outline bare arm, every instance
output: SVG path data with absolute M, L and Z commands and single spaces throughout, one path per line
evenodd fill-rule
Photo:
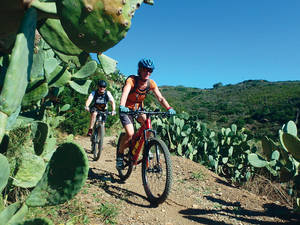
M 114 100 L 109 101 L 111 102 L 112 107 L 112 111 L 116 111 L 115 102 Z
M 93 95 L 91 93 L 85 103 L 85 109 L 89 108 L 89 106 L 91 103 L 93 99 Z
M 163 97 L 160 91 L 157 86 L 156 86 L 153 91 L 153 92 L 155 95 L 160 104 L 167 110 L 171 107 L 170 106 L 166 99 Z
M 115 101 L 110 91 L 107 91 L 107 94 L 109 98 L 109 102 L 110 102 L 112 107 L 112 111 L 116 112 L 114 111 L 116 111 L 115 102 Z
M 120 102 L 120 106 L 125 106 L 129 93 L 131 89 L 131 85 L 130 84 L 126 84 L 123 89 L 123 90 Z

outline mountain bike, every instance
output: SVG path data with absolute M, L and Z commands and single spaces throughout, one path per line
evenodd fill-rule
M 151 116 L 162 116 L 164 117 L 169 116 L 169 113 L 163 112 L 142 111 L 138 110 L 139 111 L 131 111 L 127 113 L 137 118 L 141 114 L 146 114 L 146 120 L 135 133 L 129 147 L 125 148 L 123 162 L 123 168 L 118 170 L 119 176 L 122 181 L 128 179 L 132 172 L 134 166 L 136 166 L 142 162 L 142 178 L 144 189 L 151 204 L 159 204 L 165 201 L 170 193 L 172 181 L 172 168 L 170 154 L 168 148 L 164 142 L 156 136 L 156 131 L 152 129 L 151 122 Z M 118 140 L 117 151 L 117 157 L 122 138 L 125 138 L 125 133 L 121 133 Z M 142 157 L 138 158 L 142 149 L 143 148 Z
M 107 115 L 111 115 L 113 113 L 106 111 L 102 111 L 104 112 L 99 111 L 96 117 L 96 119 L 95 123 L 91 137 L 91 148 L 93 156 L 93 160 L 95 161 L 99 160 L 103 147 L 103 142 L 105 131 L 105 122 Z

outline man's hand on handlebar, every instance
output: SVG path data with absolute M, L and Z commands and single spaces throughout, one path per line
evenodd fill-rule
M 90 108 L 87 106 L 84 107 L 86 111 L 90 112 Z

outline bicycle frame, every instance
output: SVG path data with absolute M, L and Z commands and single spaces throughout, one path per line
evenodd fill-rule
M 137 131 L 133 136 L 132 140 L 134 140 L 131 144 L 130 146 L 131 152 L 134 147 L 136 143 L 137 140 L 139 140 L 139 144 L 135 153 L 133 156 L 133 165 L 136 165 L 142 162 L 142 160 L 138 160 L 139 155 L 143 145 L 145 146 L 148 144 L 147 133 L 150 132 L 154 134 L 154 138 L 156 135 L 156 131 L 152 129 L 150 114 L 149 116 L 147 113 L 146 120 Z
M 112 114 L 111 113 L 111 112 L 106 111 L 102 112 L 101 111 L 97 113 L 99 114 L 97 114 L 95 122 L 94 127 L 97 128 L 99 127 L 100 123 L 104 123 L 104 117 Z
M 95 123 L 94 124 L 93 133 L 91 137 L 91 141 L 93 142 L 94 134 L 94 132 L 97 132 L 99 127 L 101 127 L 99 126 L 105 122 L 104 119 L 105 116 L 111 115 L 111 112 L 105 111 L 103 112 L 98 112 L 97 116 L 96 117 Z

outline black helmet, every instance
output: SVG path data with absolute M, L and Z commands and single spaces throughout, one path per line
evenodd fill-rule
M 98 83 L 98 87 L 107 87 L 107 85 L 106 81 L 102 80 L 99 80 Z
M 146 68 L 152 69 L 152 71 L 153 71 L 155 67 L 154 68 L 154 64 L 152 60 L 150 59 L 144 58 L 140 60 L 138 64 L 138 68 L 143 68 L 141 67 Z

